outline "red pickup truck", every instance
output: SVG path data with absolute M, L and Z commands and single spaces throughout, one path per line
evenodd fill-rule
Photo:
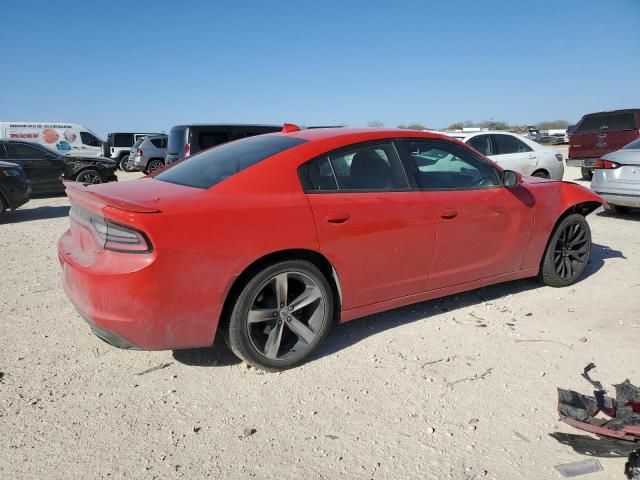
M 581 167 L 583 178 L 590 180 L 592 176 L 592 171 L 596 160 L 607 153 L 618 150 L 632 141 L 640 137 L 640 109 L 626 109 L 606 112 L 591 113 L 583 116 L 569 136 L 569 148 L 568 157 L 566 162 L 568 166 Z

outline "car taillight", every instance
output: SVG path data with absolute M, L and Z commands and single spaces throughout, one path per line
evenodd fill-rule
M 146 236 L 141 232 L 131 227 L 114 222 L 104 218 L 99 217 L 84 209 L 74 205 L 70 211 L 70 219 L 91 232 L 96 240 L 104 249 L 124 253 L 149 253 L 153 251 L 152 247 Z
M 136 152 L 136 156 L 138 157 L 142 157 L 143 155 L 143 150 L 139 148 L 137 148 Z
M 184 158 L 188 158 L 186 157 L 190 156 L 190 146 L 187 142 L 184 147 Z
M 563 160 L 563 155 L 560 153 L 556 153 L 555 156 L 556 157 L 558 161 L 562 162 Z
M 597 159 L 595 162 L 594 167 L 596 169 L 615 169 L 620 167 L 621 165 L 616 162 L 615 162 L 608 160 L 601 159 Z

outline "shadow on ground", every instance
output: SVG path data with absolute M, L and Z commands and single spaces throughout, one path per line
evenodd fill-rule
M 515 294 L 543 287 L 536 279 L 524 279 L 490 286 L 459 294 L 419 303 L 373 315 L 358 320 L 335 326 L 327 339 L 314 354 L 312 361 L 336 353 L 372 336 L 397 326 L 411 323 L 420 320 L 426 320 L 435 315 L 445 312 L 451 312 L 487 301 L 492 301 L 508 295 Z M 176 361 L 193 366 L 226 366 L 236 364 L 240 362 L 228 348 L 222 339 L 222 335 L 217 335 L 214 347 L 198 349 L 174 351 L 173 356 Z M 591 256 L 582 280 L 594 274 L 601 269 L 607 259 L 614 258 L 625 258 L 621 252 L 599 244 L 593 244 Z
M 626 213 L 615 213 L 609 210 L 601 210 L 595 214 L 600 217 L 611 218 L 616 218 L 631 221 L 640 221 L 640 209 L 633 209 Z
M 614 458 L 623 457 L 628 457 L 631 452 L 638 447 L 637 443 L 596 436 L 582 435 L 555 432 L 548 435 L 562 444 L 570 447 L 576 452 L 585 455 L 596 457 Z
M 3 223 L 7 224 L 20 223 L 30 221 L 65 217 L 69 215 L 70 206 L 40 206 L 42 207 L 28 208 L 22 208 L 8 213 L 4 219 L 3 217 Z

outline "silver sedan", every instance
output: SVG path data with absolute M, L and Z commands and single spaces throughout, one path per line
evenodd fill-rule
M 631 208 L 640 208 L 640 139 L 636 139 L 621 149 L 607 154 L 596 160 L 594 172 L 591 185 L 591 189 L 605 199 L 609 205 L 609 209 L 619 213 L 625 213 Z

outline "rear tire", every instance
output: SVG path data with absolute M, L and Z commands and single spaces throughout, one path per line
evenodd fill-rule
M 156 170 L 160 169 L 164 167 L 164 161 L 156 159 L 148 162 L 147 169 L 146 168 L 147 173 L 152 173 Z
M 326 278 L 314 264 L 303 260 L 293 260 L 277 263 L 258 272 L 246 284 L 238 296 L 230 314 L 228 330 L 228 343 L 234 354 L 249 364 L 267 371 L 278 371 L 292 368 L 306 361 L 329 333 L 333 319 L 333 295 L 332 290 Z
M 76 182 L 88 184 L 97 184 L 104 183 L 102 178 L 100 174 L 97 170 L 92 169 L 88 169 L 83 171 L 78 174 L 75 180 Z
M 581 171 L 582 177 L 584 180 L 591 181 L 593 176 L 593 171 L 590 169 L 585 167 L 581 167 Z
M 0 222 L 1 222 L 8 209 L 8 207 L 1 193 L 0 196 Z
M 134 166 L 133 165 L 133 161 L 130 156 L 131 155 L 124 155 L 120 158 L 120 162 L 119 165 L 122 170 L 126 172 L 134 172 L 135 170 Z
M 543 259 L 538 279 L 546 285 L 554 287 L 563 287 L 568 286 L 576 282 L 584 271 L 588 261 L 591 249 L 591 232 L 585 217 L 579 214 L 571 214 L 560 221 L 556 226 L 549 240 Z

